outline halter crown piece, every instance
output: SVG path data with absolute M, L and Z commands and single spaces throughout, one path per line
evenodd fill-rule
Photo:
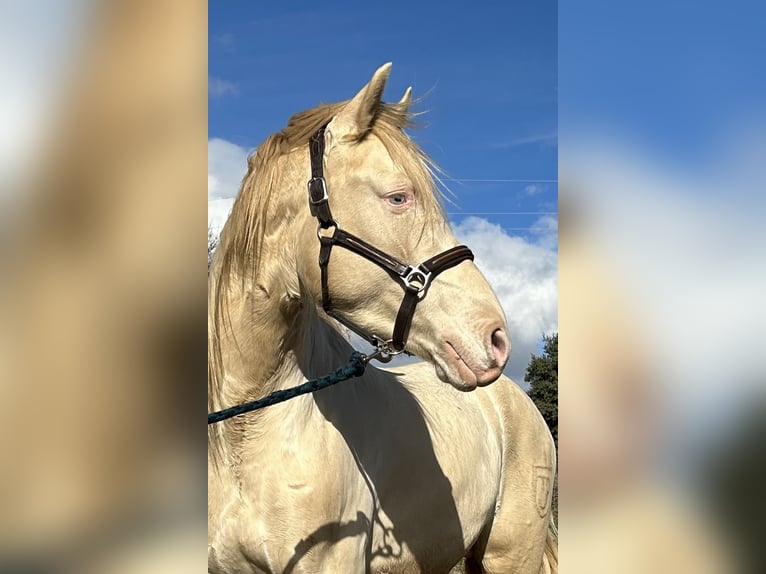
M 309 146 L 311 165 L 311 178 L 308 182 L 309 207 L 312 215 L 318 219 L 317 235 L 320 242 L 319 265 L 321 273 L 322 307 L 327 314 L 372 344 L 376 349 L 365 360 L 377 359 L 382 362 L 389 362 L 392 356 L 405 352 L 406 343 L 417 303 L 426 296 L 428 288 L 435 277 L 442 272 L 453 267 L 466 260 L 473 260 L 473 254 L 467 246 L 460 245 L 442 252 L 415 266 L 407 265 L 356 236 L 343 230 L 333 218 L 330 208 L 326 181 L 323 172 L 325 125 L 310 138 Z M 365 330 L 333 312 L 328 284 L 328 268 L 332 248 L 337 245 L 359 255 L 387 271 L 392 278 L 400 282 L 404 290 L 404 296 L 395 320 L 392 338 L 387 340 Z

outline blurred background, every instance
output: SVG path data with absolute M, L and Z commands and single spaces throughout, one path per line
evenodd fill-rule
M 559 147 L 561 228 L 559 249 L 560 391 L 560 556 L 567 570 L 575 572 L 765 572 L 762 525 L 766 399 L 766 358 L 760 338 L 766 318 L 763 216 L 766 178 L 766 76 L 762 73 L 764 5 L 753 2 L 644 2 L 636 4 L 589 1 L 559 4 Z
M 206 222 L 207 82 L 206 3 L 186 0 L 142 1 L 35 0 L 0 2 L 0 258 L 0 376 L 3 431 L 0 435 L 0 572 L 187 572 L 205 569 L 205 387 L 206 263 L 202 252 Z

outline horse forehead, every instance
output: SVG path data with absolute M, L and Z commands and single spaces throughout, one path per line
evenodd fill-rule
M 366 138 L 349 149 L 349 158 L 350 162 L 369 171 L 386 172 L 396 171 L 397 168 L 389 152 L 380 140 L 374 136 Z

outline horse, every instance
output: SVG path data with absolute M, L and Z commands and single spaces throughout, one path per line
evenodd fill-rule
M 361 377 L 208 427 L 208 570 L 213 573 L 446 573 L 464 558 L 469 573 L 503 574 L 557 572 L 557 533 L 550 514 L 556 458 L 553 440 L 542 417 L 525 393 L 502 373 L 510 351 L 504 311 L 465 247 L 457 248 L 438 193 L 436 168 L 404 130 L 411 126 L 411 87 L 396 104 L 381 101 L 391 66 L 380 67 L 352 100 L 319 106 L 293 116 L 283 130 L 268 137 L 248 158 L 248 167 L 211 264 L 209 283 L 208 380 L 209 411 L 252 400 L 331 372 L 344 363 L 352 351 L 346 326 L 382 344 L 380 358 L 406 350 L 423 361 L 389 368 L 369 366 Z M 456 259 L 428 278 L 429 265 L 410 266 L 407 277 L 391 274 L 397 261 L 443 261 L 457 252 Z M 358 246 L 322 251 L 342 229 Z M 403 292 L 416 292 L 404 330 L 399 328 Z

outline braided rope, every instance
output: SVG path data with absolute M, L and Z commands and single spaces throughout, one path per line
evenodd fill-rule
M 364 373 L 368 359 L 361 353 L 354 350 L 347 365 L 330 374 L 311 381 L 306 382 L 298 386 L 282 390 L 278 390 L 258 400 L 237 405 L 208 414 L 208 424 L 212 424 L 259 409 L 289 400 L 298 396 L 320 390 L 352 378 L 360 376 Z

